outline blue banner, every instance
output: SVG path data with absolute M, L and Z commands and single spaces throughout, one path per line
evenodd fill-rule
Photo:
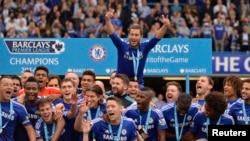
M 250 71 L 250 58 L 249 54 L 245 53 L 239 53 L 225 52 L 223 53 L 213 53 L 212 61 L 213 67 L 213 74 L 218 74 L 222 75 L 229 74 L 246 75 L 249 75 Z
M 66 72 L 71 71 L 75 72 L 80 76 L 84 70 L 93 70 L 98 75 L 109 75 L 112 71 L 116 69 L 117 59 L 117 52 L 110 38 L 105 39 L 103 38 L 98 39 L 86 38 L 82 39 L 76 38 L 59 38 L 61 39 L 53 38 L 48 39 L 34 38 L 28 39 L 0 39 L 0 74 L 8 75 L 11 74 L 21 74 L 23 71 L 28 69 L 34 72 L 35 66 L 43 65 L 49 68 L 50 74 L 64 75 Z M 180 75 L 208 75 L 212 74 L 212 43 L 210 39 L 162 39 L 151 51 L 148 56 L 144 72 L 148 76 Z

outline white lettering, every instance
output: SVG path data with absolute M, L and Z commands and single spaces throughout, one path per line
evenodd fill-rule
M 229 63 L 230 67 L 230 72 L 239 72 L 240 70 L 239 66 L 239 62 L 240 58 L 238 57 L 230 57 L 230 65 Z
M 50 48 L 50 42 L 48 41 L 13 41 L 12 43 L 12 47 L 15 48 Z
M 244 67 L 246 70 L 246 71 L 250 72 L 250 57 L 247 57 L 245 61 L 244 62 Z
M 220 60 L 220 57 L 215 57 L 215 71 L 220 71 L 220 67 L 223 67 L 225 69 L 223 70 L 227 72 L 228 70 L 228 57 L 224 57 L 223 61 Z
M 212 60 L 216 61 L 215 62 L 215 71 L 218 72 L 222 71 L 227 72 L 240 72 L 239 63 L 240 57 L 222 57 L 224 58 L 217 57 L 212 57 Z
M 146 69 L 146 72 L 149 73 L 168 73 L 168 69 Z
M 206 69 L 185 69 L 185 73 L 206 73 Z
M 246 131 L 234 131 L 231 129 L 227 131 L 220 131 L 217 129 L 212 129 L 212 136 L 246 136 Z
M 212 129 L 212 136 L 215 136 L 215 133 L 217 137 L 218 135 L 218 129 Z
M 187 44 L 177 44 L 172 46 L 168 44 L 161 45 L 157 44 L 152 50 L 153 53 L 188 53 L 189 51 L 189 45 Z
M 147 62 L 152 63 L 188 63 L 189 59 L 187 58 L 177 58 L 172 56 L 170 57 L 159 56 L 157 57 L 149 57 L 147 58 Z
M 59 63 L 59 58 L 10 58 L 10 64 L 13 65 L 58 65 Z

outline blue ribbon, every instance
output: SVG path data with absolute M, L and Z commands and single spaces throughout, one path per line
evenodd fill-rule
M 180 141 L 182 134 L 185 123 L 186 118 L 186 114 L 184 115 L 184 119 L 183 120 L 181 130 L 179 134 L 179 125 L 178 127 L 179 124 L 177 114 L 177 109 L 175 104 L 174 109 L 174 115 L 175 121 L 174 120 L 175 124 L 176 139 L 178 141 Z
M 244 119 L 246 126 L 248 123 L 248 119 L 245 106 L 245 102 L 244 100 L 242 106 Z
M 44 125 L 44 129 L 45 139 L 46 141 L 50 141 L 50 139 L 48 135 L 48 132 L 47 125 L 44 121 L 43 123 Z M 52 127 L 52 131 L 51 135 L 53 136 L 55 132 L 55 123 L 54 121 Z
M 152 109 L 151 108 L 150 106 L 149 109 L 147 113 L 146 123 L 144 129 L 147 131 L 148 130 L 149 122 L 150 117 Z M 140 124 L 142 127 L 142 116 L 140 115 L 139 119 L 140 117 Z
M 123 118 L 121 118 L 121 122 L 119 126 L 118 132 L 116 138 L 114 138 L 114 137 L 111 125 L 110 123 L 108 124 L 109 132 L 110 132 L 112 136 L 112 140 L 113 139 L 116 141 L 120 141 L 121 133 L 122 128 L 123 124 Z
M 133 64 L 134 69 L 134 73 L 135 77 L 134 75 L 135 81 L 137 80 L 137 76 L 139 64 L 139 55 L 140 57 L 139 52 L 139 48 L 137 48 L 137 54 L 136 59 L 133 52 L 131 51 L 132 52 Z
M 2 122 L 2 115 L 0 117 L 0 127 L 1 125 L 0 129 L 4 129 L 6 127 L 10 120 L 12 115 L 14 114 L 13 107 L 13 103 L 11 99 L 10 101 L 10 107 L 9 114 L 7 118 L 8 118 L 8 120 L 2 127 L 3 122 L 2 124 L 3 120 Z M 2 108 L 1 106 L 2 102 L 0 102 L 0 114 L 2 114 Z

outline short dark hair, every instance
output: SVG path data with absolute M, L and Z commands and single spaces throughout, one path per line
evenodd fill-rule
M 242 80 L 242 84 L 245 83 L 250 83 L 250 78 Z
M 176 81 L 170 81 L 166 83 L 166 89 L 171 85 L 172 85 L 176 86 L 179 92 L 182 92 L 182 87 L 180 83 Z
M 140 35 L 143 35 L 143 29 L 141 25 L 137 24 L 133 24 L 129 26 L 131 27 L 128 28 L 128 33 L 130 33 L 131 29 L 139 29 L 140 31 Z
M 11 78 L 19 81 L 20 85 L 21 89 L 22 87 L 21 78 L 20 77 L 16 75 L 12 75 Z
M 205 104 L 212 108 L 216 114 L 217 113 L 219 115 L 223 114 L 225 111 L 227 107 L 227 104 L 225 96 L 224 97 L 223 93 L 219 92 L 214 91 L 216 92 L 210 92 L 207 96 L 206 94 L 205 100 Z
M 1 76 L 0 79 L 0 84 L 1 82 L 4 78 L 12 79 L 11 76 Z
M 129 79 L 127 75 L 126 74 L 118 73 L 114 76 L 117 78 L 118 78 L 122 79 L 123 83 L 127 85 L 129 85 Z
M 38 89 L 40 89 L 39 84 L 39 83 L 36 79 L 36 78 L 32 76 L 30 77 L 26 80 L 24 84 L 24 88 L 25 88 L 27 83 L 29 82 L 33 82 L 37 83 Z
M 61 89 L 61 84 L 65 82 L 71 82 L 75 88 L 76 87 L 78 86 L 73 82 L 71 78 L 64 78 L 61 82 L 60 87 Z
M 87 75 L 88 75 L 92 76 L 94 81 L 96 80 L 96 75 L 94 71 L 90 70 L 87 70 L 83 72 L 82 75 L 82 76 Z
M 49 104 L 52 108 L 52 104 L 51 101 L 47 98 L 43 98 L 39 100 L 37 106 L 38 104 L 38 109 L 41 109 L 39 108 L 45 104 Z
M 132 82 L 137 82 L 139 84 L 138 80 L 134 80 L 136 79 L 133 77 L 129 78 L 129 81 Z
M 109 101 L 115 101 L 119 104 L 118 105 L 122 106 L 122 102 L 121 99 L 115 96 L 110 96 L 106 99 L 106 103 Z
M 60 77 L 59 76 L 54 74 L 50 74 L 48 78 L 48 81 L 51 81 L 53 79 L 57 79 L 58 83 L 59 83 L 59 87 L 61 87 L 61 81 L 62 81 Z
M 184 105 L 190 105 L 192 101 L 192 96 L 190 94 L 186 93 L 181 93 L 178 98 L 177 101 L 178 102 L 182 103 Z
M 153 89 L 149 87 L 144 86 L 146 87 L 140 88 L 140 91 L 149 93 L 147 95 L 150 97 L 148 98 L 153 98 L 155 94 L 154 93 Z
M 48 76 L 49 72 L 49 71 L 47 67 L 43 66 L 37 66 L 34 72 L 35 75 L 38 70 L 42 70 L 46 72 Z

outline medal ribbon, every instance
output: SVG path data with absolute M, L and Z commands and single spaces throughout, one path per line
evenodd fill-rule
M 245 124 L 247 125 L 248 123 L 248 119 L 245 106 L 245 102 L 243 101 L 242 107 L 244 119 Z
M 120 141 L 121 133 L 122 128 L 123 124 L 123 118 L 121 118 L 121 122 L 119 126 L 119 127 L 116 138 L 114 138 L 114 137 L 111 125 L 110 123 L 108 124 L 109 132 L 110 132 L 112 136 L 112 140 L 119 141 Z
M 207 118 L 206 131 L 208 137 L 208 125 L 210 125 L 210 120 L 211 119 Z M 221 121 L 221 116 L 220 116 L 216 124 L 217 125 L 219 125 Z
M 44 122 L 43 121 L 44 127 L 45 141 L 50 141 L 50 139 L 48 135 L 48 133 L 47 124 Z M 51 135 L 54 135 L 55 131 L 55 123 L 54 121 L 52 127 L 52 131 Z
M 152 110 L 150 106 L 149 105 L 149 109 L 147 113 L 146 123 L 144 129 L 147 131 L 148 130 L 149 122 L 150 117 L 151 113 Z M 139 119 L 140 117 L 140 124 L 142 127 L 142 116 L 140 115 Z
M 139 64 L 139 55 L 140 57 L 139 52 L 139 47 L 137 50 L 137 56 L 135 57 L 133 52 L 131 50 L 132 54 L 133 62 L 134 73 L 135 77 L 134 75 L 135 78 L 135 81 L 137 81 L 137 76 Z
M 0 129 L 4 129 L 6 127 L 10 120 L 12 115 L 14 114 L 13 108 L 13 104 L 12 100 L 10 100 L 10 104 L 9 115 L 7 117 L 8 120 L 3 126 L 2 123 L 3 125 L 2 121 L 3 123 L 2 118 L 2 107 L 1 106 L 2 102 L 0 102 L 0 115 L 1 113 L 0 120 L 0 127 L 1 125 Z
M 95 116 L 96 119 L 99 115 L 100 111 L 100 106 L 98 106 Z M 88 109 L 88 116 L 90 119 L 91 121 L 92 119 L 90 109 Z M 93 132 L 93 139 L 95 139 L 95 136 Z
M 185 126 L 186 114 L 184 116 L 183 123 L 182 121 L 182 126 L 180 132 L 179 131 L 179 125 L 178 127 L 179 124 L 177 114 L 177 109 L 175 104 L 174 109 L 174 115 L 175 121 L 174 120 L 175 124 L 176 139 L 178 141 L 180 141 L 182 134 L 184 126 Z

